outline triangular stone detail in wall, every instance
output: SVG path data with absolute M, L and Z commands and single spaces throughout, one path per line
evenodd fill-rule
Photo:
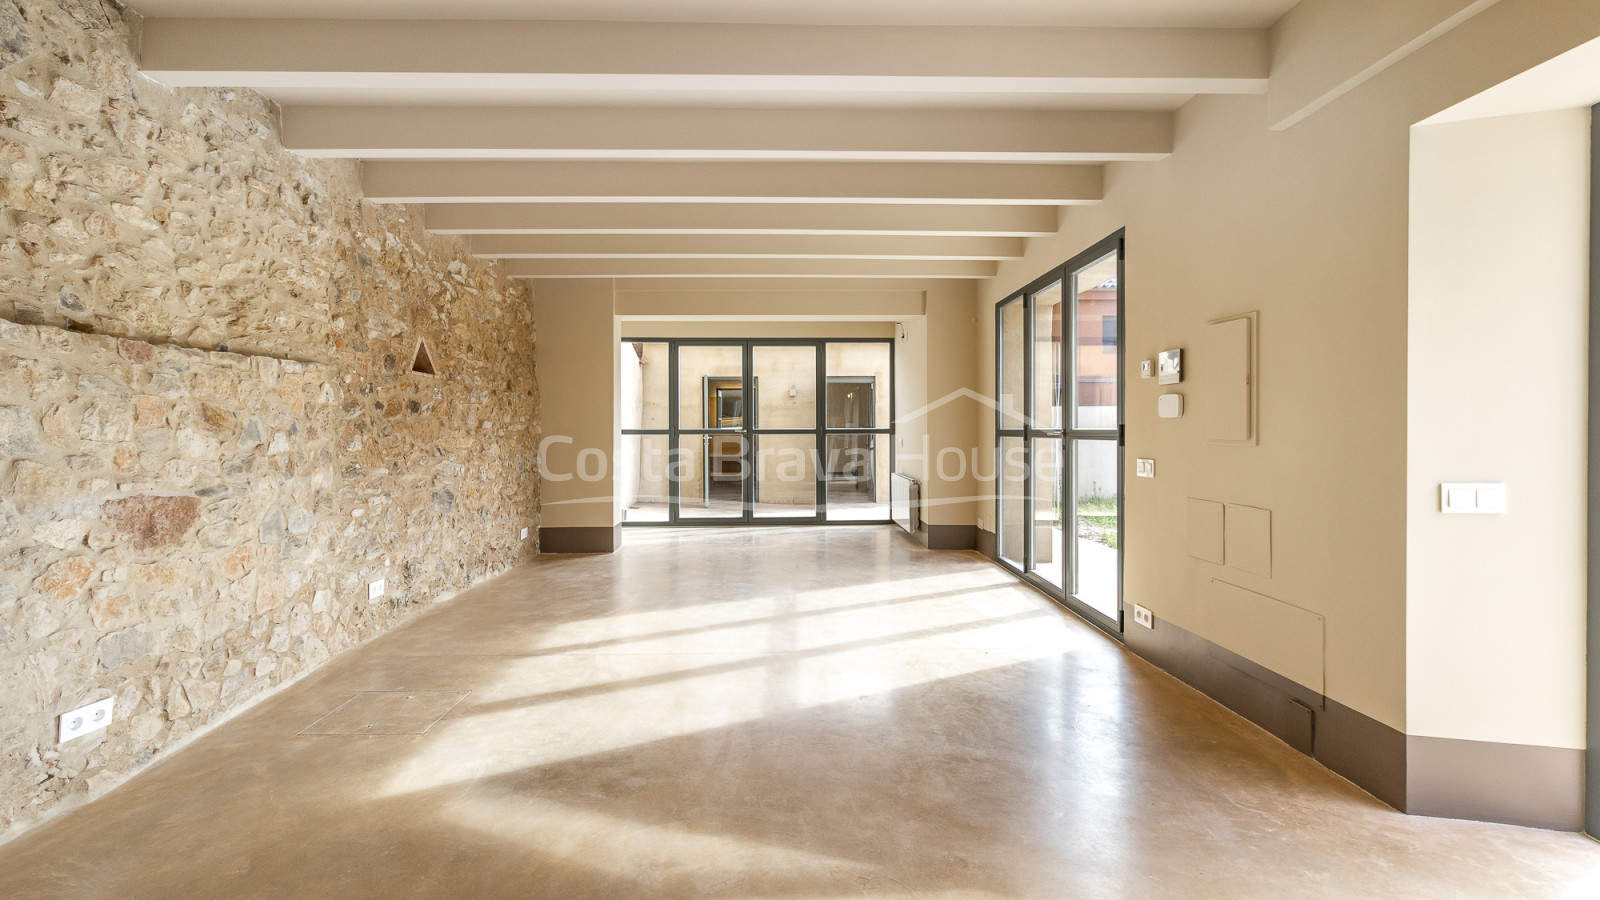
M 411 371 L 432 376 L 436 374 L 435 368 L 425 341 L 420 341 L 412 364 Z

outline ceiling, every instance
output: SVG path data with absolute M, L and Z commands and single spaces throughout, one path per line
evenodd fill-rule
M 380 0 L 136 0 L 128 5 L 149 17 L 468 19 L 505 19 L 832 25 L 943 25 L 1260 28 L 1272 25 L 1296 0 Z
M 144 22 L 140 58 L 145 75 L 172 86 L 252 87 L 279 102 L 286 147 L 309 156 L 360 159 L 369 200 L 423 205 L 430 229 L 471 236 L 477 254 L 501 259 L 513 277 L 663 279 L 702 285 L 720 279 L 830 279 L 975 279 L 993 276 L 1000 260 L 1021 256 L 1028 237 L 1055 232 L 1061 210 L 1100 201 L 1106 163 L 1157 161 L 1173 151 L 1175 110 L 1197 94 L 1263 93 L 1271 63 L 1267 30 L 1292 0 L 384 0 L 132 0 Z

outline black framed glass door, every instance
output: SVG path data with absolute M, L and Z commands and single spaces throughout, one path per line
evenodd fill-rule
M 1123 237 L 1120 231 L 996 305 L 997 458 L 996 487 L 998 554 L 1001 562 L 1103 629 L 1121 634 L 1123 434 L 1122 383 Z
M 892 466 L 894 343 L 886 339 L 784 340 L 679 340 L 628 340 L 621 346 L 619 380 L 621 412 L 615 483 L 624 524 L 753 524 L 888 523 L 889 476 Z

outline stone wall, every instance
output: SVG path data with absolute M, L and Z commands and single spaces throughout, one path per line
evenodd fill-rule
M 131 49 L 137 24 L 113 4 L 90 0 L 0 0 L 0 593 L 0 835 L 115 784 L 207 723 L 411 614 L 536 553 L 538 399 L 533 370 L 534 325 L 529 295 L 455 241 L 425 234 L 411 210 L 362 203 L 355 164 L 301 159 L 281 149 L 271 106 L 248 91 L 169 90 L 138 75 Z M 116 720 L 104 734 L 56 746 L 55 715 L 107 695 L 116 697 Z M 426 341 L 435 375 L 411 371 L 419 341 Z M 382 578 L 387 592 L 369 603 L 368 583 Z

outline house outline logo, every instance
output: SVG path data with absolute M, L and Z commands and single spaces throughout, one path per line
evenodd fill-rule
M 1001 402 L 969 388 L 962 387 L 943 396 L 936 400 L 910 412 L 897 416 L 893 424 L 898 427 L 927 416 L 932 412 L 959 400 L 968 399 L 988 408 L 1010 420 L 1026 423 L 1028 427 L 1038 428 L 1037 423 L 1017 409 L 1005 407 Z M 1013 427 L 1020 428 L 1024 426 L 1018 425 Z

